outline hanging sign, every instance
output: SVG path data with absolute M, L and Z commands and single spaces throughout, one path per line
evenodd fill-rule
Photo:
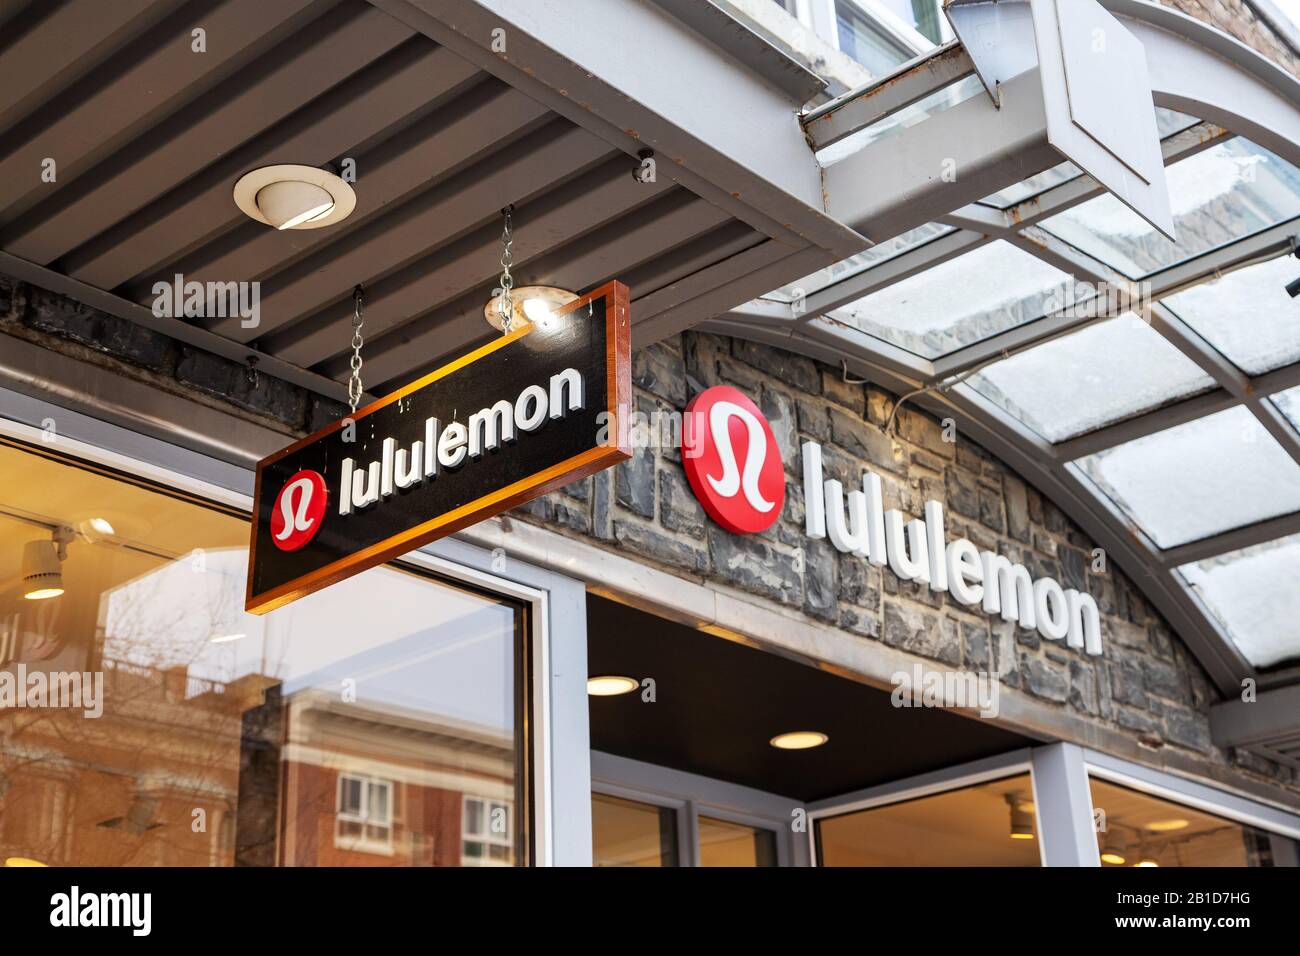
M 528 323 L 261 461 L 257 467 L 246 611 L 262 614 L 631 457 L 625 430 L 615 426 L 631 402 L 629 290 L 613 281 L 561 308 L 543 323 Z

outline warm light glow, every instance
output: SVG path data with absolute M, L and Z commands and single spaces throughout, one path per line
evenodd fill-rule
M 639 682 L 632 678 L 623 676 L 607 675 L 588 678 L 588 695 L 595 696 L 615 696 L 631 692 L 639 688 Z
M 1155 861 L 1151 860 L 1141 860 L 1135 866 L 1140 868 L 1157 867 L 1160 865 Z
M 304 223 L 313 221 L 329 213 L 334 207 L 335 203 L 331 200 L 309 209 L 289 219 L 277 228 L 281 231 L 293 228 Z
M 544 324 L 552 317 L 552 311 L 549 304 L 544 300 L 537 297 L 524 300 L 522 308 L 529 321 L 540 324 Z
M 56 588 L 50 587 L 48 588 L 38 588 L 24 594 L 24 599 L 35 601 L 48 599 L 58 597 L 65 593 L 63 588 L 60 587 Z
M 770 745 L 778 749 L 795 750 L 809 749 L 825 744 L 828 740 L 828 736 L 820 732 L 808 731 L 796 731 L 778 735 L 770 740 Z
M 1034 839 L 1034 834 L 1030 832 L 1013 832 L 1009 835 L 1012 839 L 1025 840 L 1030 840 Z
M 1125 862 L 1125 858 L 1117 853 L 1109 852 L 1101 854 L 1100 858 L 1102 862 L 1114 865 L 1123 865 Z
M 115 535 L 115 530 L 112 524 L 106 519 L 99 517 L 90 519 L 89 524 L 92 529 L 97 532 L 104 535 Z
M 1027 813 L 1034 813 L 1036 809 L 1036 805 L 1031 801 L 1026 801 L 1018 804 L 1017 809 Z
M 5 867 L 45 867 L 48 865 L 41 862 L 30 858 L 20 857 L 10 857 L 5 860 Z
M 247 635 L 243 633 L 233 633 L 235 634 L 217 635 L 212 636 L 209 640 L 211 644 L 219 644 L 237 641 L 244 638 Z
M 1170 832 L 1180 830 L 1189 826 L 1189 821 L 1185 819 L 1177 818 L 1165 820 L 1154 821 L 1146 825 L 1146 829 L 1153 832 Z

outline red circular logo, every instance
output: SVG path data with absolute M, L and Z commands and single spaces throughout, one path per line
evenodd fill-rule
M 761 532 L 771 526 L 780 516 L 785 496 L 784 470 L 778 445 L 768 421 L 749 398 L 730 386 L 714 386 L 697 395 L 685 409 L 682 433 L 682 460 L 689 484 L 710 517 L 723 528 L 738 534 Z
M 316 471 L 301 470 L 287 481 L 274 502 L 271 523 L 272 542 L 281 550 L 290 552 L 300 550 L 312 540 L 321 526 L 327 505 L 328 493 L 324 477 Z

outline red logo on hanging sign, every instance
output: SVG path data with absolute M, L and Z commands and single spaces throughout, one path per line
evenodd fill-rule
M 724 529 L 739 534 L 760 532 L 774 524 L 781 512 L 785 495 L 784 471 L 780 451 L 771 427 L 757 406 L 746 395 L 728 386 L 714 386 L 697 395 L 685 409 L 682 438 L 683 464 L 689 483 L 708 515 Z
M 302 470 L 293 475 L 285 484 L 274 501 L 271 522 L 272 541 L 278 549 L 288 552 L 298 551 L 307 545 L 314 537 L 322 524 L 328 500 L 328 492 L 324 477 L 316 471 Z

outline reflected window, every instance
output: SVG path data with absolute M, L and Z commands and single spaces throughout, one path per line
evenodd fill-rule
M 880 76 L 888 73 L 915 54 L 892 38 L 851 0 L 835 0 L 835 9 L 840 50 L 863 66 L 874 76 Z
M 1092 799 L 1099 825 L 1097 839 L 1103 867 L 1139 866 L 1180 867 L 1256 867 L 1273 866 L 1275 849 L 1285 838 L 1093 777 L 1090 782 Z
M 1300 509 L 1300 468 L 1247 408 L 1239 406 L 1132 441 L 1078 460 L 1076 464 L 1159 548 L 1169 548 Z
M 1035 867 L 1041 865 L 1031 776 L 1027 773 L 965 788 L 819 819 L 816 823 L 816 840 L 820 866 L 986 866 Z
M 676 811 L 669 808 L 598 793 L 592 793 L 593 865 L 600 867 L 678 867 Z
M 0 444 L 0 678 L 0 693 L 21 674 L 78 682 L 75 700 L 45 701 L 45 720 L 32 721 L 11 706 L 0 709 L 0 858 L 28 858 L 55 865 L 451 866 L 528 861 L 526 815 L 513 812 L 526 792 L 524 611 L 511 603 L 392 565 L 377 568 L 260 617 L 243 613 L 249 530 L 247 518 L 143 482 L 122 479 L 7 441 Z M 56 534 L 68 540 L 64 555 L 46 546 Z M 58 596 L 28 599 L 37 584 Z
M 700 865 L 706 867 L 774 867 L 778 865 L 776 835 L 773 831 L 700 815 L 698 819 L 698 832 Z
M 1216 382 L 1175 347 L 1134 314 L 1128 313 L 1114 319 L 1091 322 L 1079 331 L 1043 343 L 988 366 L 970 379 L 971 386 L 999 407 L 1054 443 L 1213 388 Z

